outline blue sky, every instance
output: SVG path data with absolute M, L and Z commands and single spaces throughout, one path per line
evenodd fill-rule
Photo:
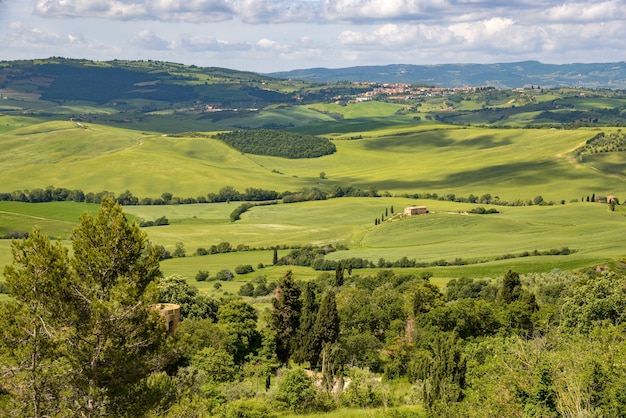
M 614 62 L 626 60 L 626 0 L 335 0 L 0 0 L 0 60 L 40 58 L 55 56 L 100 60 L 123 59 L 150 59 L 264 72 L 316 67 L 336 68 L 360 65 L 466 63 L 486 63 L 537 60 L 545 63 Z

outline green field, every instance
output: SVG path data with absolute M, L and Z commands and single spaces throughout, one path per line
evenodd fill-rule
M 242 192 L 249 188 L 296 192 L 317 189 L 330 193 L 338 188 L 354 188 L 383 197 L 341 198 L 299 203 L 254 207 L 233 224 L 229 216 L 239 203 L 150 206 L 126 206 L 126 212 L 140 221 L 166 216 L 171 225 L 144 229 L 151 241 L 173 251 L 177 242 L 183 244 L 188 256 L 162 262 L 164 275 L 179 274 L 192 279 L 199 270 L 218 271 L 250 263 L 256 271 L 224 285 L 220 292 L 235 292 L 241 282 L 262 275 L 273 281 L 284 274 L 286 267 L 271 267 L 271 246 L 342 245 L 349 249 L 329 254 L 328 259 L 358 258 L 393 261 L 404 257 L 432 265 L 440 261 L 461 265 L 427 267 L 438 285 L 457 277 L 499 277 L 510 268 L 523 272 L 576 269 L 602 264 L 613 264 L 626 256 L 626 246 L 613 237 L 626 220 L 622 205 L 612 213 L 606 204 L 582 202 L 590 196 L 616 195 L 621 201 L 626 197 L 624 151 L 589 154 L 581 161 L 575 151 L 600 132 L 617 132 L 617 127 L 595 127 L 526 129 L 547 114 L 530 106 L 519 111 L 513 106 L 561 100 L 568 109 L 552 109 L 554 115 L 574 111 L 600 111 L 619 107 L 625 100 L 613 97 L 581 99 L 566 92 L 533 93 L 535 97 L 503 94 L 496 99 L 456 100 L 436 98 L 419 102 L 419 113 L 408 113 L 406 104 L 372 101 L 357 103 L 272 104 L 258 111 L 204 115 L 176 111 L 143 99 L 125 102 L 127 108 L 147 106 L 155 109 L 139 116 L 117 111 L 111 104 L 99 106 L 79 101 L 66 101 L 62 107 L 33 99 L 13 98 L 3 105 L 35 106 L 52 112 L 92 112 L 99 115 L 90 121 L 55 120 L 14 115 L 0 117 L 0 194 L 51 187 L 97 193 L 105 190 L 118 195 L 129 189 L 135 197 L 159 197 L 165 191 L 182 198 L 207 196 L 229 185 Z M 332 139 L 338 152 L 321 158 L 289 159 L 241 153 L 211 136 L 233 126 L 252 128 L 270 125 L 305 134 L 322 135 Z M 13 231 L 28 231 L 36 225 L 55 238 L 66 240 L 84 211 L 96 212 L 98 205 L 63 202 L 40 203 L 0 202 L 0 236 Z M 430 214 L 411 218 L 392 217 L 378 226 L 374 221 L 393 206 L 396 213 L 414 204 L 427 205 Z M 194 257 L 197 247 L 207 248 L 221 242 L 264 249 Z M 508 127 L 442 123 L 447 117 L 464 118 L 470 123 L 498 116 L 502 111 Z M 472 196 L 489 195 L 517 206 L 494 206 L 456 202 Z M 545 251 L 567 247 L 574 253 L 564 256 L 517 256 L 523 252 Z M 292 267 L 297 277 L 310 280 L 321 273 L 308 268 Z M 10 263 L 9 240 L 0 240 L 0 264 Z M 466 214 L 478 206 L 494 207 L 501 213 L 488 215 Z M 452 104 L 457 108 L 449 115 L 440 112 L 440 120 L 429 116 Z M 213 282 L 196 283 L 203 291 L 214 292 Z M 553 203 L 547 206 L 527 205 L 537 199 Z M 498 112 L 479 112 L 485 102 Z M 400 197 L 429 194 L 435 199 Z
M 328 254 L 327 259 L 365 258 L 375 263 L 381 258 L 391 262 L 404 257 L 427 263 L 462 259 L 467 265 L 433 266 L 405 269 L 411 272 L 429 271 L 433 273 L 433 282 L 443 285 L 449 278 L 470 277 L 500 277 L 510 268 L 522 273 L 548 271 L 557 268 L 567 270 L 614 263 L 626 257 L 626 244 L 614 237 L 626 221 L 625 212 L 620 206 L 613 213 L 606 204 L 582 202 L 539 206 L 492 206 L 501 213 L 485 215 L 467 214 L 470 209 L 482 205 L 436 200 L 381 197 L 377 198 L 338 198 L 328 200 L 255 207 L 244 213 L 241 220 L 234 223 L 229 222 L 229 214 L 237 206 L 231 203 L 154 206 L 127 206 L 124 211 L 138 219 L 154 219 L 166 215 L 171 225 L 145 228 L 150 241 L 172 251 L 179 242 L 184 245 L 187 256 L 162 261 L 161 265 L 164 275 L 179 274 L 189 279 L 203 291 L 214 293 L 213 282 L 193 282 L 198 270 L 208 270 L 211 276 L 223 269 L 233 270 L 239 265 L 251 264 L 256 271 L 245 275 L 237 275 L 235 282 L 224 282 L 221 292 L 236 292 L 242 283 L 262 276 L 275 281 L 291 268 L 299 279 L 312 279 L 323 273 L 306 267 L 288 266 L 272 266 L 272 246 L 325 245 L 346 245 L 348 249 Z M 66 239 L 83 211 L 95 212 L 97 205 L 52 202 L 35 204 L 3 201 L 0 205 L 1 224 L 15 223 L 17 218 L 22 229 L 37 225 L 50 235 Z M 228 241 L 233 248 L 247 246 L 252 250 L 202 256 L 194 255 L 198 247 L 207 248 Z M 398 216 L 405 206 L 426 205 L 430 214 L 411 217 Z M 546 251 L 568 247 L 573 254 L 518 257 L 523 252 Z M 0 240 L 0 264 L 10 263 L 9 240 Z M 390 216 L 383 224 L 374 225 L 374 220 L 386 211 Z M 372 269 L 356 270 L 352 274 L 372 274 Z M 280 249 L 279 256 L 287 254 L 289 249 Z M 394 208 L 395 216 L 390 215 L 390 207 Z
M 465 196 L 489 193 L 504 200 L 531 199 L 538 195 L 553 201 L 579 199 L 582 194 L 625 194 L 626 190 L 620 171 L 622 152 L 594 157 L 592 165 L 582 164 L 571 158 L 571 152 L 596 134 L 598 130 L 514 129 L 464 128 L 425 124 L 357 132 L 335 137 L 336 154 L 319 158 L 296 160 L 243 154 L 212 138 L 171 137 L 92 124 L 79 127 L 73 121 L 41 123 L 0 133 L 0 170 L 4 192 L 54 186 L 91 192 L 110 191 L 118 194 L 128 190 L 138 197 L 157 197 L 166 191 L 182 197 L 196 197 L 219 191 L 225 184 L 241 190 L 251 187 L 282 191 L 315 187 L 327 189 L 337 186 L 376 190 L 394 195 L 405 193 L 432 193 Z M 356 133 L 363 139 L 343 141 Z M 326 179 L 320 179 L 320 172 L 326 173 Z

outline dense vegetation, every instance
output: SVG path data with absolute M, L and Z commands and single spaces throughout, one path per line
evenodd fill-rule
M 252 304 L 255 300 L 232 296 L 215 299 L 199 293 L 180 276 L 160 277 L 157 255 L 136 225 L 129 224 L 117 204 L 106 198 L 96 217 L 84 215 L 72 236 L 73 256 L 36 228 L 26 240 L 13 242 L 13 263 L 5 268 L 6 285 L 14 300 L 2 304 L 0 351 L 0 407 L 21 416 L 62 416 L 78 412 L 84 416 L 274 416 L 288 412 L 332 411 L 337 408 L 377 408 L 392 416 L 490 417 L 495 416 L 570 416 L 581 413 L 591 416 L 622 416 L 625 412 L 622 391 L 626 378 L 623 318 L 626 301 L 626 274 L 601 268 L 567 273 L 555 269 L 551 273 L 520 275 L 510 270 L 494 281 L 465 278 L 449 281 L 443 290 L 430 282 L 431 274 L 400 274 L 388 269 L 362 276 L 340 269 L 303 283 L 288 270 L 276 285 L 269 311 L 259 312 Z M 165 338 L 165 324 L 150 306 L 156 302 L 180 304 L 182 321 L 173 336 Z M 268 286 L 262 279 L 241 292 L 248 298 L 267 298 Z M 248 273 L 253 267 L 243 265 L 238 268 Z
M 265 129 L 258 130 L 241 130 L 225 133 L 218 133 L 216 137 L 231 146 L 245 153 L 260 155 L 264 155 L 295 159 L 298 158 L 315 158 L 334 153 L 336 150 L 335 145 L 326 138 L 321 138 L 309 135 L 303 135 L 281 131 Z

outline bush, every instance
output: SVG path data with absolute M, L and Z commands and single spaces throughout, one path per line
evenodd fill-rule
M 226 418 L 271 418 L 276 417 L 276 414 L 272 413 L 270 408 L 264 400 L 256 399 L 240 399 L 230 402 L 221 407 L 219 411 L 219 416 Z
M 277 408 L 297 412 L 311 411 L 315 408 L 316 390 L 312 381 L 303 369 L 293 369 L 285 371 L 278 385 L 278 388 L 274 399 L 274 403 Z
M 219 253 L 227 253 L 231 251 L 232 249 L 231 244 L 228 242 L 220 242 L 216 247 L 216 252 Z
M 27 239 L 30 233 L 23 231 L 9 230 L 3 238 L 8 239 Z
M 233 280 L 234 276 L 232 272 L 227 269 L 223 269 L 225 270 L 221 270 L 216 274 L 215 279 L 218 280 L 225 281 L 229 281 Z
M 209 272 L 205 270 L 199 270 L 195 277 L 195 280 L 201 282 L 201 281 L 205 281 L 207 280 L 209 276 Z
M 238 274 L 245 274 L 253 272 L 254 270 L 252 266 L 248 264 L 249 265 L 240 265 L 235 268 L 235 273 Z
M 250 297 L 254 295 L 254 288 L 253 284 L 248 282 L 242 285 L 237 293 L 241 296 L 245 296 Z

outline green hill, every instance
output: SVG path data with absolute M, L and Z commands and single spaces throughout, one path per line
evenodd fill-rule
M 338 187 L 350 187 L 392 194 L 435 193 L 442 197 L 450 194 L 463 197 L 488 193 L 508 201 L 533 199 L 540 194 L 547 201 L 578 200 L 584 195 L 626 195 L 622 177 L 613 166 L 623 152 L 597 154 L 581 163 L 572 152 L 597 134 L 597 130 L 511 129 L 462 128 L 431 124 L 402 128 L 334 134 L 335 154 L 302 160 L 246 154 L 229 147 L 208 133 L 201 136 L 171 136 L 68 121 L 64 122 L 45 122 L 0 133 L 0 170 L 3 180 L 1 193 L 51 186 L 93 192 L 108 191 L 119 194 L 127 190 L 140 197 L 157 197 L 166 191 L 182 197 L 195 197 L 217 192 L 226 185 L 241 191 L 251 187 L 285 192 L 315 187 L 329 192 Z M 349 140 L 357 135 L 361 139 Z

